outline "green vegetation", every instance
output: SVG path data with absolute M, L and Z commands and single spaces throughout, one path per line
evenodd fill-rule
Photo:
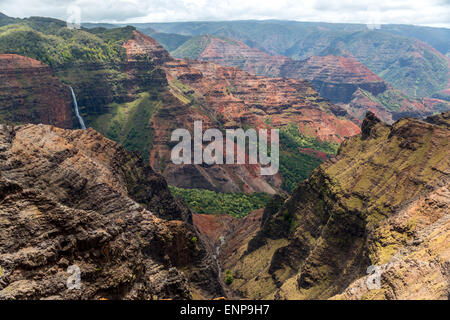
M 232 273 L 231 275 L 231 271 L 227 269 L 225 275 L 225 283 L 226 285 L 230 285 L 232 284 L 234 279 Z
M 109 138 L 120 143 L 129 150 L 140 152 L 144 159 L 148 161 L 149 153 L 149 149 L 153 140 L 153 131 L 150 125 L 150 122 L 153 116 L 161 106 L 162 102 L 157 99 L 152 99 L 150 92 L 146 92 L 139 95 L 135 101 L 129 103 L 119 104 L 113 103 L 111 106 L 111 112 L 101 115 L 92 122 L 92 126 L 103 132 Z
M 265 207 L 270 199 L 270 195 L 263 193 L 248 194 L 236 193 L 218 193 L 213 191 L 200 189 L 184 189 L 171 186 L 169 188 L 174 196 L 183 199 L 189 206 L 192 211 L 201 214 L 229 214 L 237 218 L 240 218 L 255 210 Z
M 107 29 L 105 28 L 96 28 L 87 30 L 89 31 L 89 32 L 94 34 L 101 38 L 107 43 L 113 44 L 116 43 L 121 45 L 122 44 L 127 40 L 132 39 L 134 35 L 135 28 L 131 26 L 126 26 L 128 27 L 120 28 Z
M 194 37 L 189 40 L 185 42 L 175 50 L 170 53 L 177 58 L 182 58 L 197 59 L 199 56 L 210 42 L 211 38 L 207 36 L 197 36 L 199 37 Z
M 282 140 L 282 147 L 292 151 L 299 148 L 310 148 L 330 154 L 336 154 L 339 146 L 340 145 L 334 142 L 320 141 L 316 137 L 312 136 L 307 136 L 301 133 L 298 128 L 295 124 L 291 124 L 287 126 L 280 129 L 280 140 Z
M 448 63 L 433 52 L 424 50 L 423 55 L 418 57 L 413 53 L 406 55 L 397 63 L 391 65 L 380 73 L 386 81 L 390 82 L 394 86 L 415 97 L 422 97 L 429 96 L 445 88 L 448 80 Z M 415 76 L 410 76 L 413 69 Z
M 0 28 L 0 53 L 10 53 L 17 54 L 33 58 L 55 68 L 67 65 L 93 63 L 104 63 L 117 64 L 124 58 L 125 52 L 121 45 L 121 40 L 113 40 L 119 38 L 112 30 L 105 36 L 105 40 L 89 32 L 82 30 L 73 30 L 66 28 L 60 28 L 57 32 L 49 27 L 52 32 L 46 33 L 38 31 L 27 25 L 18 24 L 4 26 Z M 114 32 L 122 34 L 124 30 Z
M 338 147 L 338 143 L 320 141 L 314 137 L 308 137 L 300 133 L 298 129 L 295 125 L 290 125 L 280 130 L 280 174 L 283 179 L 282 188 L 290 193 L 297 185 L 301 181 L 308 178 L 313 170 L 320 165 L 322 161 L 310 155 L 301 152 L 300 148 L 310 148 L 330 154 L 336 154 Z
M 157 33 L 149 33 L 144 30 L 140 30 L 138 31 L 143 31 L 143 33 L 147 34 L 153 38 L 161 44 L 166 50 L 170 52 L 176 49 L 191 38 L 190 36 L 186 36 L 177 34 Z
M 381 105 L 386 109 L 393 112 L 398 112 L 402 111 L 402 108 L 408 106 L 408 104 L 413 102 L 412 98 L 410 98 L 406 95 L 400 91 L 395 89 L 389 89 L 380 94 L 376 96 L 367 91 L 360 88 L 361 92 L 369 99 L 375 103 Z
M 306 179 L 310 176 L 311 172 L 320 165 L 322 161 L 316 158 L 309 155 L 298 152 L 296 153 L 289 153 L 282 151 L 280 153 L 280 175 L 283 177 L 282 188 L 287 191 L 290 192 L 302 181 Z

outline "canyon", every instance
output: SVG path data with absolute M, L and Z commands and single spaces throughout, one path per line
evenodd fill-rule
M 447 110 L 449 106 L 448 100 L 440 99 L 415 99 L 398 90 L 377 75 L 351 55 L 341 56 L 332 55 L 312 56 L 302 60 L 293 60 L 285 56 L 269 54 L 256 48 L 252 48 L 240 41 L 206 35 L 193 37 L 172 52 L 173 56 L 180 58 L 184 57 L 212 62 L 224 66 L 237 67 L 250 73 L 263 76 L 302 79 L 310 81 L 321 96 L 342 107 L 355 118 L 362 120 L 367 111 L 373 112 L 384 121 L 391 123 L 403 116 L 424 117 L 433 113 Z
M 170 184 L 180 187 L 205 189 L 224 192 L 264 192 L 273 194 L 286 187 L 286 175 L 290 175 L 290 187 L 297 176 L 306 177 L 322 157 L 316 157 L 314 152 L 294 150 L 296 158 L 302 158 L 307 164 L 296 173 L 291 163 L 283 167 L 280 175 L 262 178 L 256 174 L 260 171 L 259 165 L 232 166 L 215 165 L 211 166 L 190 165 L 174 166 L 170 160 L 170 133 L 179 127 L 191 130 L 195 120 L 202 120 L 206 128 L 279 128 L 292 125 L 297 127 L 300 138 L 306 137 L 314 142 L 302 147 L 314 148 L 315 141 L 335 146 L 347 137 L 359 133 L 359 126 L 351 116 L 345 117 L 346 111 L 322 98 L 307 81 L 293 79 L 271 78 L 255 76 L 240 70 L 192 60 L 175 60 L 158 42 L 130 27 L 115 29 L 96 28 L 76 31 L 64 29 L 63 24 L 56 20 L 34 17 L 7 25 L 0 35 L 0 50 L 19 53 L 47 62 L 54 76 L 67 86 L 66 105 L 72 106 L 69 86 L 73 88 L 77 100 L 79 112 L 87 127 L 92 127 L 132 151 L 138 151 L 155 169 L 166 177 Z M 66 54 L 49 49 L 55 40 L 56 33 L 59 45 L 74 53 Z M 81 39 L 85 46 L 72 51 L 70 39 Z M 29 37 L 36 42 L 32 52 L 22 52 Z M 71 119 L 72 127 L 80 128 L 77 118 L 72 112 Z M 283 150 L 287 157 L 293 158 L 292 150 Z M 65 110 L 53 110 L 52 114 L 60 116 Z M 80 49 L 85 56 L 77 56 Z M 55 125 L 60 123 L 48 122 Z
M 320 35 L 314 53 L 307 50 L 306 39 L 278 37 L 266 27 L 268 38 L 259 42 L 258 28 L 251 43 L 244 34 L 224 28 L 226 34 L 207 36 L 158 35 L 161 42 L 176 37 L 181 45 L 170 54 L 157 40 L 139 31 L 142 27 L 106 28 L 94 25 L 89 29 L 69 30 L 61 20 L 37 17 L 18 19 L 0 16 L 0 299 L 17 300 L 25 299 L 152 300 L 181 299 L 448 299 L 450 295 L 449 235 L 450 115 L 443 83 L 421 86 L 416 94 L 401 92 L 399 83 L 386 81 L 399 66 L 394 65 L 385 78 L 360 60 L 369 45 L 357 50 L 344 38 L 332 45 Z M 186 129 L 194 136 L 194 121 L 202 121 L 203 129 L 280 129 L 280 171 L 274 176 L 260 176 L 260 164 L 173 164 L 169 154 L 177 142 L 170 140 L 174 129 Z M 177 195 L 174 186 L 185 189 L 198 188 L 196 196 L 208 199 L 225 195 L 242 196 L 264 194 L 264 207 L 247 214 L 197 214 Z M 423 51 L 411 61 L 399 60 L 407 73 L 418 61 L 442 60 L 441 54 L 422 42 L 413 45 Z M 76 291 L 66 284 L 71 270 L 80 270 L 80 286 Z M 374 289 L 367 286 L 374 268 L 379 272 L 380 286 Z M 387 34 L 370 33 L 385 42 Z M 383 70 L 384 59 L 372 61 Z M 158 36 L 157 25 L 147 31 Z M 429 76 L 439 80 L 440 70 Z M 360 39 L 360 31 L 348 38 Z M 192 49 L 195 56 L 182 57 Z M 168 23 L 166 32 L 176 31 Z M 188 28 L 185 33 L 198 32 Z
M 152 170 L 137 153 L 131 153 L 94 130 L 67 130 L 47 125 L 0 126 L 0 207 L 2 214 L 0 233 L 0 298 L 5 299 L 209 299 L 219 297 L 263 299 L 447 299 L 449 292 L 449 238 L 449 140 L 450 116 L 448 112 L 422 121 L 404 118 L 391 125 L 384 124 L 370 112 L 363 121 L 361 134 L 346 140 L 339 149 L 338 155 L 319 166 L 308 179 L 300 184 L 289 197 L 275 196 L 265 208 L 238 220 L 225 215 L 194 215 L 181 203 L 172 197 L 163 178 Z M 368 290 L 366 268 L 371 265 L 382 267 L 381 288 Z M 66 286 L 67 268 L 74 265 L 81 269 L 81 290 L 69 290 Z M 220 268 L 233 277 L 227 288 L 221 281 Z

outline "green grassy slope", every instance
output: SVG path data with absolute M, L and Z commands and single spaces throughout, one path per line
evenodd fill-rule
M 183 43 L 183 44 L 176 49 L 171 52 L 172 55 L 177 58 L 182 58 L 197 59 L 212 39 L 208 36 L 196 36 Z

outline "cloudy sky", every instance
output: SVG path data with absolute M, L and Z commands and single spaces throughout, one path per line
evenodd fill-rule
M 81 21 L 86 22 L 156 22 L 189 21 L 236 20 L 251 19 L 276 19 L 306 21 L 369 23 L 391 23 L 424 25 L 450 28 L 450 0 L 345 0 L 101 0 L 97 1 L 87 0 L 0 0 L 0 12 L 14 17 L 45 16 L 66 20 L 78 7 L 81 11 Z

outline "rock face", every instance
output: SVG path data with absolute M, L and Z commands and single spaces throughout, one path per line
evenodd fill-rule
M 169 299 L 210 298 L 224 295 L 218 279 L 218 271 L 203 242 L 197 240 L 197 234 L 192 225 L 190 212 L 172 198 L 163 178 L 157 174 L 136 155 L 128 152 L 92 129 L 71 131 L 44 125 L 28 125 L 15 127 L 1 125 L 0 133 L 0 299 Z M 81 288 L 70 290 L 66 284 L 70 276 L 70 268 L 79 268 L 81 279 Z
M 126 42 L 123 46 L 125 48 L 127 55 L 127 61 L 135 61 L 139 60 L 138 58 L 143 56 L 151 59 L 155 64 L 160 65 L 167 61 L 174 60 L 169 54 L 156 40 L 137 31 L 133 31 L 133 38 Z
M 368 139 L 370 136 L 371 138 L 372 130 L 380 121 L 375 115 L 375 114 L 369 111 L 370 112 L 367 112 L 366 116 L 362 124 L 361 131 L 361 138 L 364 139 Z
M 263 215 L 263 209 L 259 209 L 240 219 L 238 219 L 226 214 L 217 215 L 197 214 L 193 214 L 193 218 L 194 224 L 212 252 L 217 255 L 220 265 L 231 265 L 239 260 L 245 249 L 241 243 L 247 243 L 255 236 L 259 229 Z
M 215 37 L 208 35 L 193 37 L 175 50 L 171 52 L 174 57 L 182 59 L 191 59 L 207 61 L 224 66 L 235 67 L 253 74 L 275 77 L 280 75 L 280 70 L 283 65 L 292 60 L 284 56 L 273 56 L 265 52 L 255 48 L 250 47 L 244 43 L 238 40 L 221 37 Z M 290 78 L 298 78 L 296 76 Z
M 447 299 L 450 292 L 449 249 L 450 226 L 449 221 L 450 204 L 449 181 L 450 166 L 448 113 L 428 122 L 404 118 L 389 126 L 377 120 L 371 113 L 364 122 L 363 135 L 352 137 L 343 143 L 336 158 L 326 162 L 316 169 L 310 178 L 299 185 L 290 198 L 267 214 L 259 233 L 250 243 L 246 254 L 242 255 L 238 262 L 223 267 L 232 269 L 234 280 L 231 288 L 247 298 L 312 299 L 340 298 L 357 299 L 401 299 L 405 298 L 426 299 Z M 366 285 L 369 276 L 366 272 L 371 265 L 380 273 L 380 286 L 375 289 Z
M 390 232 L 407 229 L 411 221 L 417 221 L 418 225 L 412 239 L 404 244 L 386 263 L 378 266 L 380 277 L 380 286 L 369 289 L 367 283 L 371 281 L 372 275 L 368 275 L 354 282 L 340 294 L 333 297 L 333 299 L 387 299 L 414 300 L 435 299 L 448 300 L 450 292 L 449 284 L 450 274 L 450 252 L 449 248 L 450 234 L 449 205 L 450 189 L 446 186 L 437 189 L 426 196 L 411 203 L 407 207 L 394 217 L 390 218 L 379 228 L 383 231 Z M 375 236 L 380 235 L 375 232 Z
M 0 118 L 3 122 L 16 123 L 38 123 L 51 124 L 63 128 L 72 128 L 72 103 L 69 88 L 55 77 L 49 67 L 33 59 L 13 54 L 0 54 Z
M 374 95 L 378 95 L 387 89 L 387 84 L 369 69 L 354 59 L 330 55 L 326 56 L 314 56 L 302 61 L 289 61 L 281 67 L 280 74 L 285 77 L 301 77 L 312 82 L 322 96 L 334 102 L 350 103 L 353 93 L 359 88 L 369 92 Z

